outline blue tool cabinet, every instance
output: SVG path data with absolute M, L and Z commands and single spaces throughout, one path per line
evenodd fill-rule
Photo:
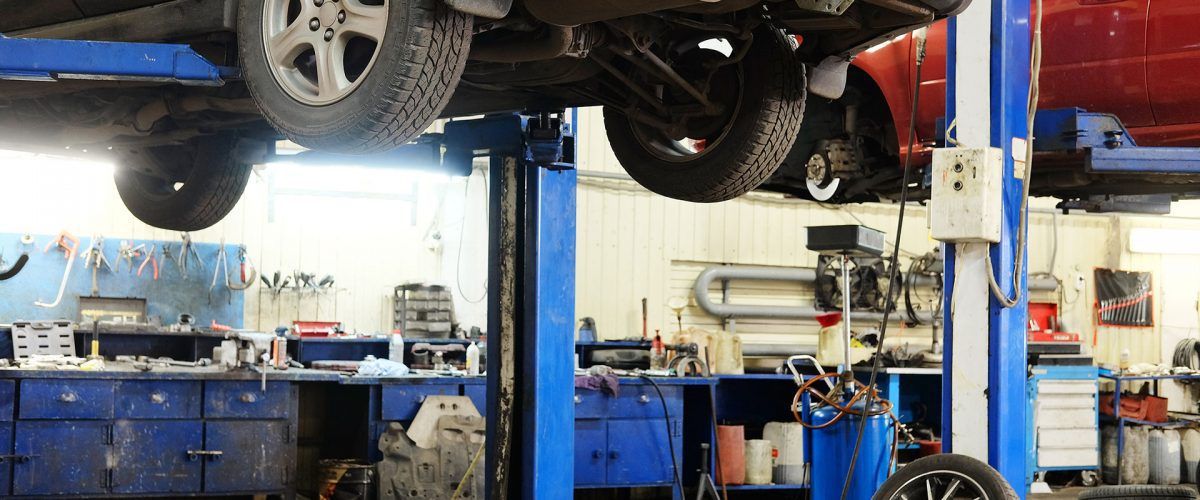
M 610 396 L 594 391 L 576 389 L 574 397 L 575 405 L 575 486 L 585 488 L 651 486 L 670 486 L 674 483 L 673 454 L 675 463 L 682 464 L 682 440 L 683 388 L 660 383 L 668 414 L 664 415 L 662 403 L 653 387 L 647 384 L 622 384 L 619 396 Z
M 46 495 L 127 496 L 283 493 L 290 492 L 295 474 L 298 387 L 287 381 L 270 381 L 264 393 L 258 380 L 207 380 L 197 376 L 151 377 L 147 374 L 41 372 L 34 378 L 0 379 L 0 494 L 20 496 Z

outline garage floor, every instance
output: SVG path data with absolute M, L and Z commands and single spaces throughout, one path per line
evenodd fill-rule
M 1042 500 L 1059 500 L 1076 499 L 1079 493 L 1088 488 L 1078 487 L 1073 487 L 1055 491 L 1056 492 L 1049 494 L 1038 494 L 1030 495 L 1028 498 Z

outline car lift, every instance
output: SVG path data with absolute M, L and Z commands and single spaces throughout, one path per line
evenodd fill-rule
M 393 166 L 436 167 L 443 172 L 470 173 L 475 157 L 490 156 L 488 330 L 488 407 L 488 444 L 485 462 L 489 498 L 570 498 L 573 490 L 573 327 L 574 321 L 576 184 L 574 139 L 561 117 L 547 113 L 534 116 L 507 114 L 447 123 L 444 134 L 431 134 L 371 162 Z M 157 81 L 216 87 L 239 77 L 238 69 L 214 65 L 185 45 L 6 38 L 0 35 L 0 80 L 53 81 L 68 79 Z M 346 157 L 305 152 L 294 157 L 300 161 L 345 163 Z
M 1027 276 L 1020 276 L 1021 298 L 1013 308 L 1005 308 L 989 290 L 985 257 L 989 251 L 997 282 L 1009 297 L 1013 296 L 1013 274 L 1021 211 L 1022 181 L 1015 176 L 1014 150 L 1024 158 L 1020 146 L 1028 134 L 1026 114 L 1030 77 L 1030 0 L 995 0 L 991 2 L 974 1 L 963 13 L 949 21 L 946 113 L 956 125 L 955 144 L 968 148 L 999 148 L 1001 152 L 1001 235 L 999 244 L 977 243 L 945 244 L 945 305 L 944 343 L 947 354 L 943 363 L 943 450 L 983 460 L 999 471 L 1023 499 L 1027 495 L 1026 466 L 1029 445 L 1026 438 L 1026 368 Z

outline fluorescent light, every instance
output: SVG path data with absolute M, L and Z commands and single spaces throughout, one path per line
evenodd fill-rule
M 1165 254 L 1200 255 L 1200 231 L 1194 230 L 1143 228 L 1131 228 L 1129 235 L 1129 250 L 1134 253 Z

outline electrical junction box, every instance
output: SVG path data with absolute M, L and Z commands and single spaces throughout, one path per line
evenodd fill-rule
M 996 243 L 1000 241 L 1002 225 L 1002 187 L 1004 163 L 1002 150 L 998 148 L 943 148 L 934 150 L 930 222 L 932 239 L 950 243 Z

